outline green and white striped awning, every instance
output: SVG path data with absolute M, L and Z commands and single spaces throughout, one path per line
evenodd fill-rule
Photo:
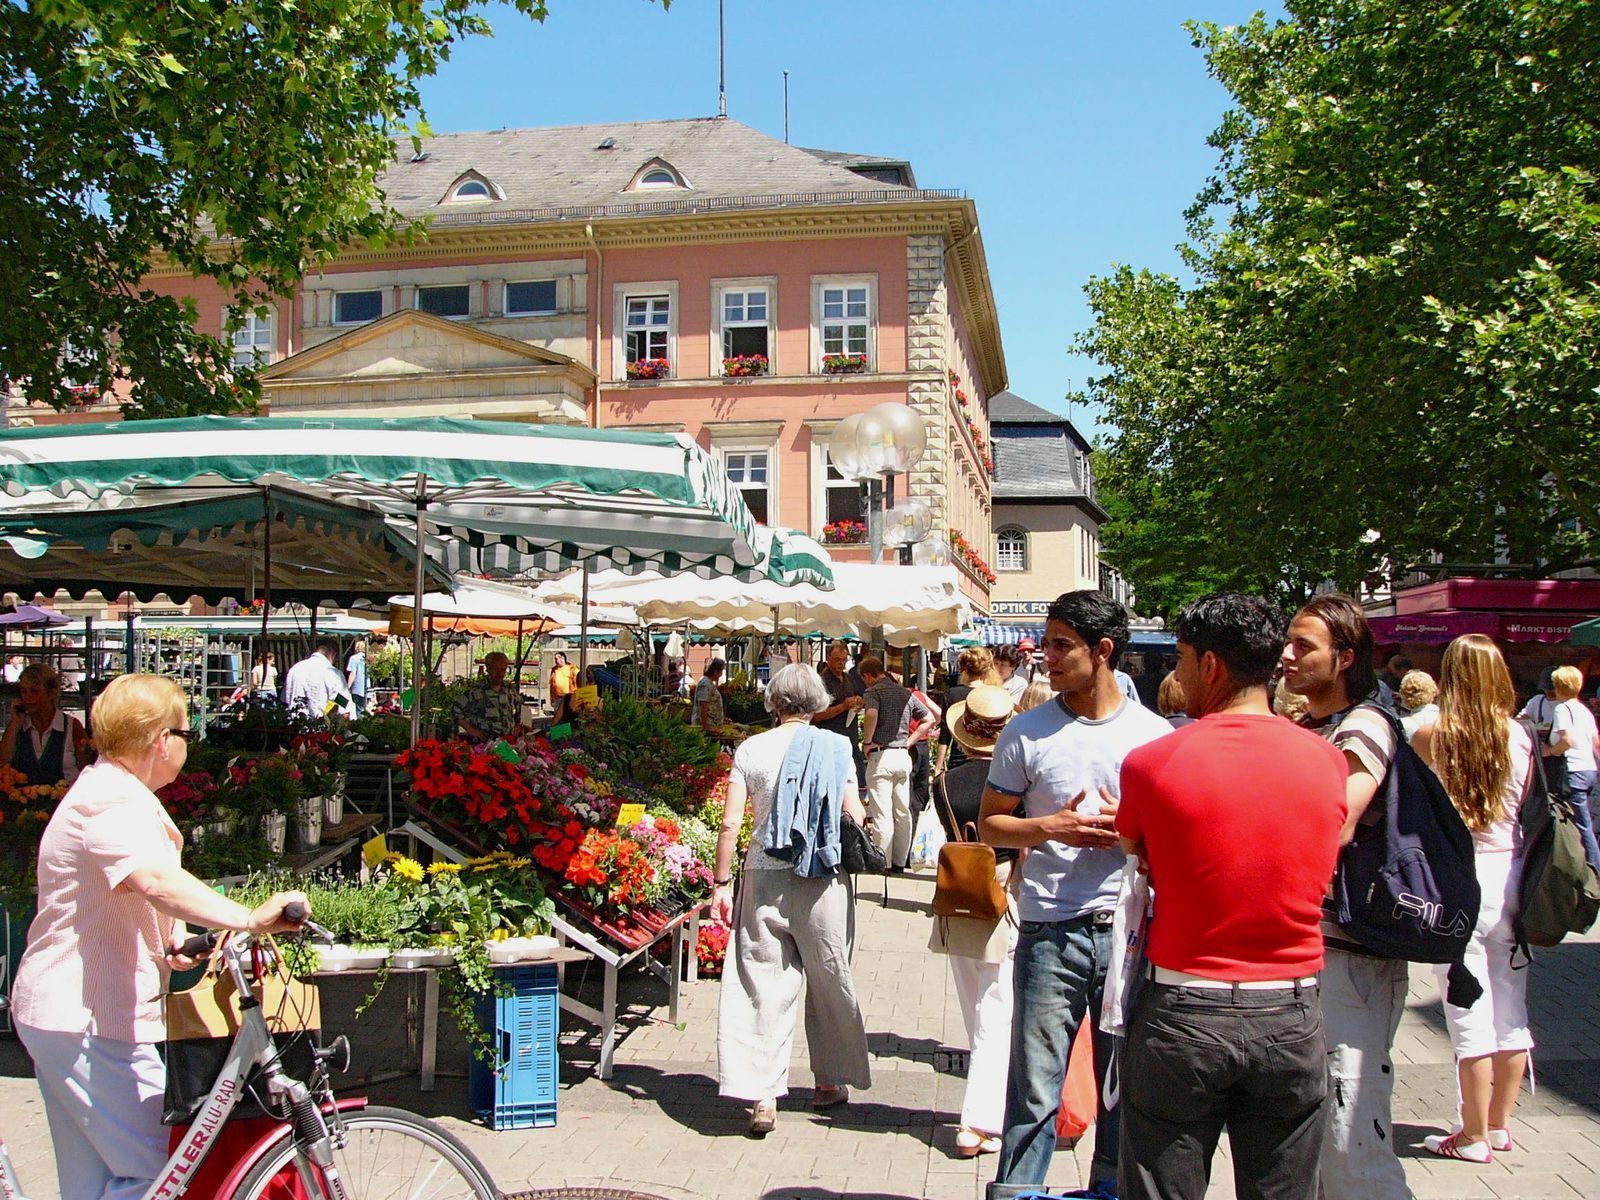
M 586 565 L 596 569 L 801 582 L 831 588 L 830 560 L 817 545 L 760 527 L 711 455 L 683 436 L 452 419 L 199 418 L 10 430 L 0 437 L 0 488 L 14 497 L 42 493 L 94 501 L 106 493 L 182 487 L 259 489 L 279 484 L 385 518 L 397 537 L 414 539 L 419 508 L 427 537 L 439 539 L 440 565 L 450 571 L 517 575 Z

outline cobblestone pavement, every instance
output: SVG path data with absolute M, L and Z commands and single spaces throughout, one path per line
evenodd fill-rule
M 833 1115 L 812 1114 L 804 1045 L 795 1047 L 795 1091 L 781 1103 L 777 1130 L 761 1142 L 744 1137 L 745 1113 L 715 1096 L 716 981 L 685 985 L 680 1026 L 666 1024 L 661 984 L 634 977 L 621 990 L 633 1026 L 618 1050 L 615 1078 L 605 1084 L 593 1077 L 596 1052 L 591 1030 L 564 1016 L 560 1123 L 547 1130 L 493 1132 L 472 1121 L 460 1072 L 442 1073 L 435 1093 L 421 1093 L 414 1077 L 355 1089 L 438 1118 L 470 1144 L 506 1192 L 566 1185 L 631 1189 L 668 1200 L 710 1197 L 774 1200 L 844 1197 L 850 1200 L 977 1200 L 993 1172 L 993 1157 L 967 1161 L 955 1156 L 952 1130 L 964 1082 L 964 1032 L 943 959 L 927 952 L 929 879 L 905 876 L 891 881 L 889 907 L 880 907 L 875 880 L 862 888 L 856 974 L 873 1052 L 874 1086 Z M 1454 1074 L 1432 972 L 1417 969 L 1397 1046 L 1396 1132 L 1416 1200 L 1471 1200 L 1480 1196 L 1559 1200 L 1600 1196 L 1600 1059 L 1594 1040 L 1600 1025 L 1600 934 L 1539 953 L 1530 988 L 1536 1037 L 1537 1092 L 1525 1092 L 1517 1118 L 1517 1149 L 1484 1168 L 1429 1158 L 1419 1149 L 1423 1134 L 1445 1130 L 1455 1108 Z M 57 1200 L 47 1129 L 25 1056 L 14 1042 L 0 1043 L 0 1123 L 32 1200 Z M 353 1034 L 358 1072 L 406 1065 L 409 985 L 397 977 L 360 1022 L 346 1019 L 362 995 L 353 980 L 324 988 L 324 1024 Z M 1076 1149 L 1057 1152 L 1050 1187 L 1081 1187 L 1090 1138 Z M 1208 1200 L 1232 1197 L 1231 1166 L 1223 1147 Z M 441 1030 L 440 1063 L 465 1067 L 465 1050 L 448 1029 Z M 599 971 L 568 980 L 597 993 Z

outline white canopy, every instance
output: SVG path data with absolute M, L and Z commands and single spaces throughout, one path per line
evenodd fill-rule
M 632 608 L 645 625 L 686 625 L 700 631 L 716 629 L 736 633 L 848 636 L 865 637 L 870 628 L 881 625 L 888 645 L 936 648 L 941 636 L 953 635 L 972 620 L 953 567 L 878 565 L 834 562 L 834 588 L 828 592 L 805 584 L 783 586 L 767 581 L 746 583 L 732 578 L 663 577 L 649 573 L 631 576 L 611 571 L 597 572 L 590 577 L 590 597 L 593 602 Z M 581 596 L 582 574 L 575 572 L 537 586 L 535 596 L 558 603 L 573 603 Z
M 423 612 L 445 621 L 483 619 L 508 622 L 525 621 L 530 623 L 543 622 L 552 627 L 578 624 L 582 613 L 576 608 L 536 598 L 531 586 L 508 582 L 457 577 L 451 593 L 428 592 L 423 599 Z M 633 625 L 638 621 L 631 609 L 590 605 L 590 624 Z M 401 594 L 389 597 L 390 608 L 408 610 L 404 620 L 409 623 L 409 610 L 414 607 L 414 596 Z

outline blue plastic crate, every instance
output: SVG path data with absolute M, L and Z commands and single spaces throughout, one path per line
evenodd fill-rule
M 511 996 L 484 996 L 477 1005 L 479 1023 L 490 1034 L 498 1050 L 495 1070 L 473 1055 L 469 1065 L 468 1095 L 471 1106 L 495 1130 L 553 1126 L 557 1121 L 559 1068 L 558 1042 L 559 1016 L 559 975 L 557 965 L 537 962 L 495 972 L 498 979 L 511 988 Z

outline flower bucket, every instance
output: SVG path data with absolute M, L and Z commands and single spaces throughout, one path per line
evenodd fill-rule
M 294 814 L 289 830 L 289 850 L 294 853 L 303 853 L 315 850 L 320 846 L 323 826 L 323 797 L 306 797 L 296 801 Z
M 270 851 L 275 854 L 282 854 L 285 849 L 287 830 L 287 816 L 281 812 L 265 813 L 260 820 L 261 836 Z
M 197 840 L 219 839 L 231 837 L 235 831 L 235 819 L 230 816 L 219 816 L 201 824 L 196 831 L 198 835 Z
M 323 825 L 336 825 L 343 821 L 344 815 L 345 797 L 343 791 L 339 790 L 334 793 L 321 797 L 323 808 Z

